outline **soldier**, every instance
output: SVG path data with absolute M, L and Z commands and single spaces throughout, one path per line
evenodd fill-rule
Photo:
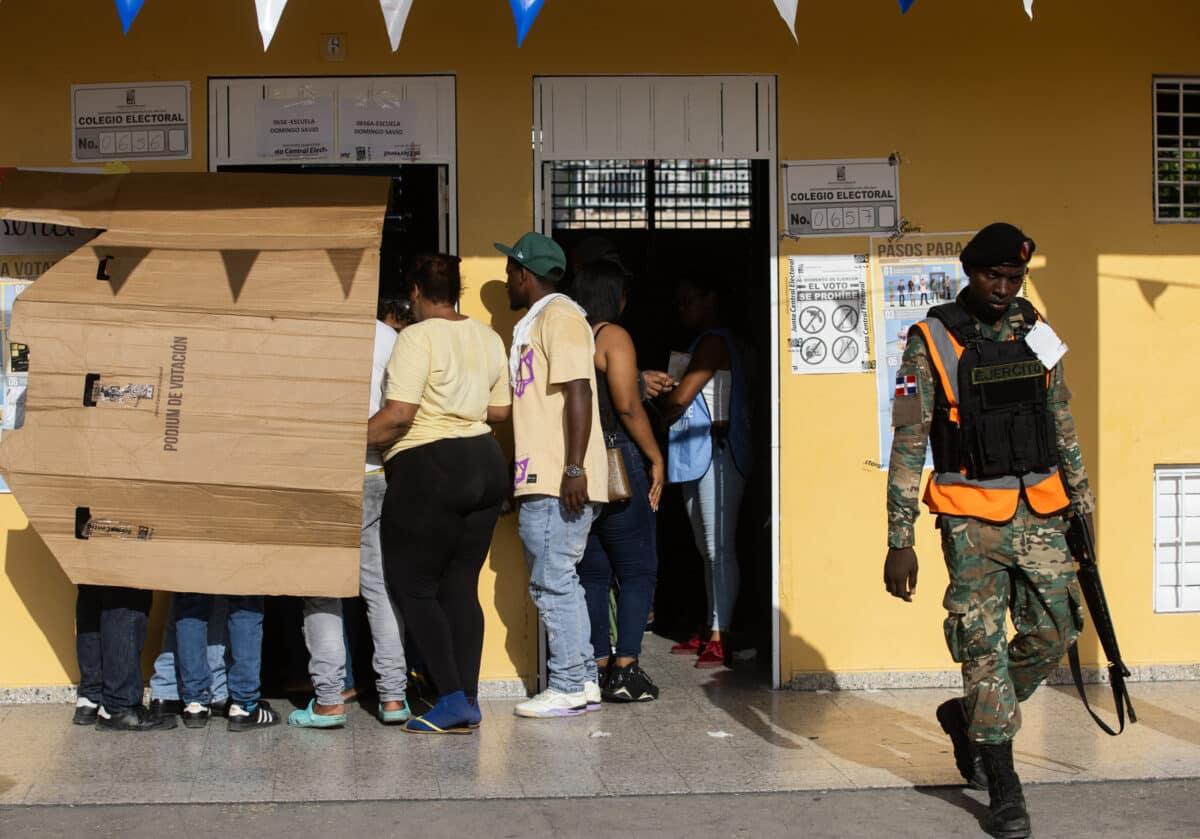
M 910 602 L 915 592 L 918 568 L 913 532 L 927 439 L 933 450 L 934 468 L 923 497 L 938 526 L 950 581 L 944 598 L 946 642 L 954 660 L 962 664 L 965 698 L 949 700 L 937 709 L 937 719 L 952 741 L 958 769 L 971 786 L 989 790 L 992 834 L 1003 839 L 1029 836 L 1029 817 L 1013 762 L 1012 741 L 1021 724 L 1020 705 L 1055 668 L 1083 625 L 1080 594 L 1065 537 L 1067 514 L 1091 516 L 1095 505 L 1084 468 L 1060 358 L 1064 348 L 1028 301 L 1017 297 L 1036 244 L 1016 227 L 998 222 L 981 230 L 960 254 L 969 283 L 954 302 L 935 307 L 911 329 L 896 382 L 887 505 L 889 527 L 884 579 L 889 594 Z M 1011 609 L 1016 635 L 1006 640 L 1006 609 Z

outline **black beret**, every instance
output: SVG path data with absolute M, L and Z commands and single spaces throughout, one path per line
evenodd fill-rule
M 986 267 L 1005 265 L 1027 265 L 1036 249 L 1035 242 L 1016 226 L 1002 222 L 998 222 L 989 225 L 978 232 L 962 251 L 960 258 L 963 266 Z

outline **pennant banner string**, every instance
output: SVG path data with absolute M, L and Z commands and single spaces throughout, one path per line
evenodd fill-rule
M 288 0 L 255 0 L 259 28 L 263 43 L 264 53 L 268 48 L 273 38 L 281 16 Z
M 127 34 L 137 16 L 141 10 L 144 0 L 116 0 L 116 5 L 123 29 L 124 34 Z
M 794 38 L 798 41 L 798 37 L 796 33 L 796 18 L 799 0 L 774 0 L 776 6 L 781 16 L 784 20 Z
M 413 0 L 380 0 L 380 5 L 385 21 L 391 45 L 392 52 L 396 52 L 400 43 L 408 16 L 411 9 Z
M 533 23 L 543 6 L 543 0 L 510 0 L 510 3 L 518 31 L 518 48 L 522 45 Z

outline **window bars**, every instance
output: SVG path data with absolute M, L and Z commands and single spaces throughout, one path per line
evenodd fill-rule
M 1155 222 L 1180 223 L 1200 223 L 1200 76 L 1174 78 L 1155 78 L 1154 84 L 1155 158 Z

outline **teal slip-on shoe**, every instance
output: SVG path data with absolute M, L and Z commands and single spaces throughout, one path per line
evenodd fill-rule
M 408 702 L 405 700 L 401 709 L 389 711 L 383 708 L 383 702 L 381 701 L 378 707 L 378 716 L 381 722 L 386 725 L 398 725 L 406 722 L 413 716 Z
M 305 708 L 292 711 L 287 720 L 289 726 L 308 728 L 330 729 L 343 727 L 347 720 L 346 714 L 322 715 L 314 713 L 315 698 Z

